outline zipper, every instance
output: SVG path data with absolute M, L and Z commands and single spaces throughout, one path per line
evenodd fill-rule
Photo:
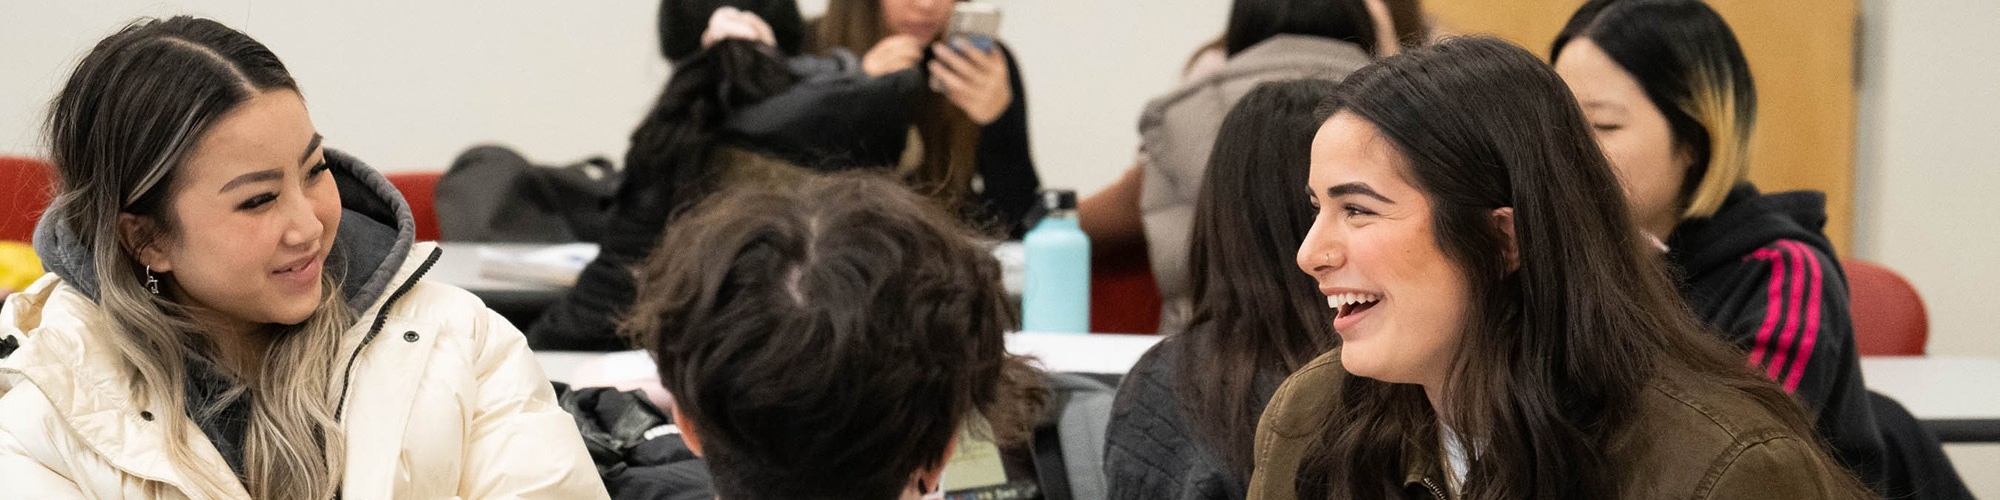
M 1436 500 L 1450 500 L 1448 496 L 1439 488 L 1431 478 L 1426 477 L 1421 480 L 1421 484 L 1433 494 Z
M 336 422 L 344 422 L 344 407 L 351 383 L 354 368 L 362 351 L 377 337 L 386 324 L 388 312 L 431 268 L 441 256 L 441 249 L 434 247 L 422 265 L 417 268 L 408 279 L 383 302 L 370 329 L 354 350 L 344 371 L 343 383 L 336 409 Z

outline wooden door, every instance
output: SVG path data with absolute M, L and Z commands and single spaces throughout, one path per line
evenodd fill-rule
M 1842 255 L 1852 255 L 1855 112 L 1855 44 L 1859 5 L 1853 0 L 1709 0 L 1733 28 L 1749 62 L 1758 93 L 1759 119 L 1750 144 L 1750 178 L 1765 192 L 1806 189 L 1823 191 L 1828 199 L 1826 233 Z M 1424 0 L 1423 7 L 1447 32 L 1492 34 L 1516 42 L 1546 59 L 1552 40 L 1583 0 Z

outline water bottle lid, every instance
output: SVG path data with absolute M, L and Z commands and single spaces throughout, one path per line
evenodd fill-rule
M 1076 193 L 1072 190 L 1061 189 L 1043 190 L 1042 197 L 1042 207 L 1050 211 L 1061 210 L 1075 210 L 1077 206 L 1077 200 Z

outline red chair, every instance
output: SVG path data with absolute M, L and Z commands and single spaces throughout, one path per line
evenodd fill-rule
M 1145 245 L 1132 245 L 1130 248 L 1093 256 L 1092 261 L 1090 329 L 1097 333 L 1140 333 L 1149 334 L 1157 332 L 1162 304 L 1151 268 Z
M 437 183 L 443 172 L 399 172 L 385 174 L 389 181 L 403 194 L 414 216 L 416 228 L 416 238 L 420 241 L 436 241 L 440 239 L 440 231 L 434 202 Z
M 17 157 L 0 157 L 0 240 L 31 242 L 34 227 L 49 203 L 54 190 L 53 167 L 40 159 Z
M 1860 354 L 1864 356 L 1924 356 L 1928 335 L 1928 317 L 1923 301 L 1914 286 L 1893 270 L 1878 264 L 1860 260 L 1844 259 L 1842 265 L 1846 272 L 1849 288 L 1851 314 Z

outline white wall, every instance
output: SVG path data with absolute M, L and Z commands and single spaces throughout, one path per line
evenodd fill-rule
M 2000 308 L 1990 302 L 2000 294 L 2000 203 L 1995 202 L 2000 183 L 2000 29 L 2000 4 L 1987 0 L 1864 0 L 1856 165 L 1856 257 L 1881 262 L 1903 273 L 1919 290 L 1929 307 L 1931 332 L 1929 353 L 2000 357 Z M 1948 445 L 1947 452 L 1976 495 L 1990 499 L 2000 495 L 2000 444 Z M 2000 398 L 1999 393 L 1965 397 Z
M 187 13 L 215 18 L 253 35 L 284 59 L 302 85 L 317 124 L 330 141 L 385 170 L 443 169 L 457 152 L 484 141 L 510 144 L 538 161 L 564 162 L 592 155 L 621 158 L 627 137 L 669 73 L 658 55 L 654 23 L 657 1 L 490 0 L 471 4 L 433 0 L 185 0 L 166 2 L 88 0 L 55 2 L 0 0 L 0 101 L 0 154 L 40 154 L 41 124 L 48 101 L 89 45 L 136 17 Z M 1018 53 L 1028 87 L 1033 145 L 1045 185 L 1092 191 L 1116 178 L 1130 164 L 1136 143 L 1136 119 L 1145 100 L 1170 88 L 1188 51 L 1221 31 L 1227 0 L 1101 0 L 1086 2 L 995 0 L 1004 10 L 1002 34 Z M 823 12 L 824 0 L 803 1 L 807 13 Z

